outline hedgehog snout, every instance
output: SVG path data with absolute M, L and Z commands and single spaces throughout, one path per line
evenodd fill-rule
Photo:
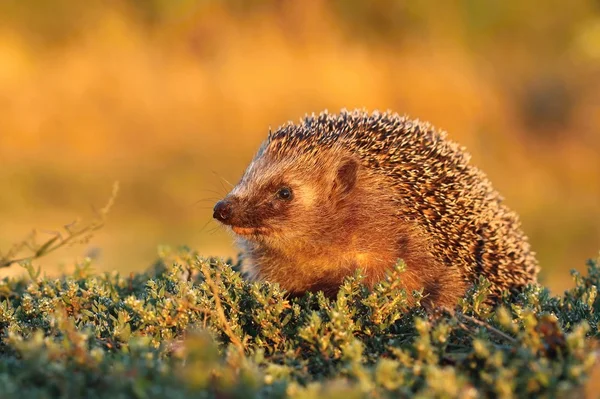
M 218 201 L 215 206 L 213 210 L 213 217 L 219 221 L 225 224 L 229 224 L 231 219 L 232 213 L 232 206 L 230 201 L 223 199 L 225 200 Z

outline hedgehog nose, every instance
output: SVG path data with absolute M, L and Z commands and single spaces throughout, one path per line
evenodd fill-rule
M 225 223 L 231 218 L 232 208 L 230 202 L 224 200 L 220 200 L 222 201 L 217 202 L 213 210 L 213 217 L 221 222 Z

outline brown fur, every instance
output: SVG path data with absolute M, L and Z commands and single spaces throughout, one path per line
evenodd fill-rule
M 225 199 L 230 211 L 222 222 L 239 231 L 238 242 L 246 251 L 245 271 L 252 279 L 276 282 L 292 293 L 321 290 L 334 296 L 345 277 L 361 267 L 370 286 L 381 279 L 400 257 L 408 266 L 401 279 L 408 292 L 424 289 L 427 306 L 453 306 L 480 273 L 491 279 L 496 296 L 502 289 L 514 289 L 535 281 L 537 265 L 515 214 L 507 209 L 483 173 L 468 164 L 468 156 L 462 149 L 429 126 L 391 114 L 369 114 L 359 111 L 349 113 L 344 111 L 339 115 L 324 114 L 307 118 L 299 125 L 289 124 L 270 134 L 239 183 Z M 290 187 L 293 193 L 292 200 L 277 199 L 277 192 L 282 187 Z

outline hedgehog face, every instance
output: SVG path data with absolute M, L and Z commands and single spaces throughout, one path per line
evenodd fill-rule
M 307 244 L 314 246 L 319 244 L 311 242 L 322 237 L 317 232 L 322 229 L 323 223 L 329 223 L 336 211 L 334 198 L 348 192 L 354 187 L 359 163 L 338 157 L 334 160 L 306 158 L 301 154 L 287 157 L 275 156 L 264 150 L 249 166 L 238 185 L 222 200 L 215 205 L 213 217 L 224 224 L 231 227 L 232 231 L 243 239 L 276 247 L 282 247 L 292 244 Z M 317 165 L 337 165 L 337 168 L 322 168 Z M 323 153 L 318 156 L 331 158 L 332 154 Z

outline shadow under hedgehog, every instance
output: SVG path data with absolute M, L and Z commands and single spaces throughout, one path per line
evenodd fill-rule
M 425 308 L 454 307 L 470 285 L 482 274 L 491 282 L 492 300 L 499 297 L 503 290 L 517 291 L 528 284 L 536 282 L 539 267 L 516 214 L 507 208 L 483 172 L 469 164 L 470 157 L 464 148 L 446 138 L 446 134 L 425 123 L 390 113 L 342 110 L 338 115 L 323 113 L 306 117 L 297 124 L 289 123 L 270 133 L 239 182 L 227 196 L 214 207 L 214 218 L 231 228 L 245 253 L 244 272 L 252 280 L 275 282 L 293 294 L 322 290 L 328 296 L 335 296 L 344 279 L 361 268 L 368 286 L 378 282 L 401 259 L 405 260 L 406 270 L 400 277 L 407 292 L 423 289 Z

